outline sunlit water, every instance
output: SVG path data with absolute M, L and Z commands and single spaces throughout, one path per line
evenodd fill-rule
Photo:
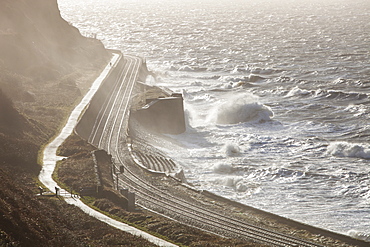
M 169 154 L 183 166 L 188 180 L 196 186 L 246 204 L 302 222 L 334 231 L 370 240 L 370 113 L 370 0 L 322 0 L 318 1 L 282 0 L 259 1 L 249 0 L 196 1 L 102 0 L 58 0 L 63 17 L 81 30 L 84 35 L 95 34 L 109 48 L 117 48 L 125 53 L 146 57 L 149 68 L 158 74 L 157 85 L 166 86 L 178 92 L 183 92 L 188 126 L 186 133 L 171 137 L 177 148 L 172 145 Z

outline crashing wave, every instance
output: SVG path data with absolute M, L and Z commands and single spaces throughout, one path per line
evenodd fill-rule
M 249 98 L 239 97 L 241 98 L 236 98 L 226 103 L 219 106 L 217 110 L 217 117 L 216 122 L 219 124 L 234 124 L 246 122 L 254 122 L 256 123 L 261 122 L 270 121 L 273 116 L 273 111 L 269 107 L 262 104 L 258 102 L 253 102 L 253 99 Z
M 295 87 L 289 91 L 287 95 L 285 96 L 288 97 L 296 96 L 305 95 L 309 95 L 311 92 L 307 90 L 299 88 L 297 85 L 296 87 Z
M 228 174 L 232 172 L 232 170 L 233 170 L 231 165 L 229 164 L 221 163 L 219 164 L 215 164 L 213 167 L 213 171 L 216 173 L 224 174 Z
M 226 143 L 223 148 L 223 152 L 227 155 L 225 156 L 234 156 L 240 154 L 240 150 L 239 146 L 235 143 Z
M 327 149 L 327 153 L 333 155 L 333 156 L 344 157 L 354 157 L 366 159 L 370 159 L 370 146 L 362 144 L 355 143 L 341 142 L 334 142 L 329 145 Z

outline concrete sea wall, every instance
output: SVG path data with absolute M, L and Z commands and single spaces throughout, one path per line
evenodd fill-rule
M 132 116 L 146 128 L 152 131 L 160 133 L 169 134 L 178 134 L 182 133 L 186 130 L 184 113 L 183 100 L 182 95 L 177 94 L 170 97 L 154 99 L 142 108 L 132 113 Z
M 161 133 L 172 134 L 179 134 L 185 131 L 185 119 L 184 114 L 183 99 L 181 94 L 172 94 L 172 96 L 146 100 L 150 102 L 143 107 L 133 111 L 130 115 L 130 117 L 134 117 L 142 125 L 149 130 Z M 89 137 L 93 130 L 96 119 L 104 102 L 108 99 L 115 87 L 116 82 L 118 79 L 120 70 L 124 65 L 124 60 L 122 57 L 117 63 L 112 65 L 114 67 L 108 75 L 94 96 L 82 115 L 75 129 L 75 132 L 84 139 L 89 140 Z M 144 81 L 149 72 L 148 72 L 145 61 L 140 68 L 139 79 L 140 81 Z M 143 86 L 138 85 L 139 91 Z

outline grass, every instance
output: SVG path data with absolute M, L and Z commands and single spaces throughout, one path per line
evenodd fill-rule
M 37 179 L 42 163 L 42 151 L 45 146 L 59 131 L 68 116 L 70 111 L 81 96 L 70 92 L 73 88 L 60 90 L 58 87 L 51 96 L 43 93 L 44 89 L 39 90 L 41 95 L 35 102 L 15 102 L 14 105 L 25 118 L 32 120 L 25 122 L 30 125 L 26 127 L 18 140 L 6 135 L 0 138 L 0 144 L 6 144 L 15 154 L 7 161 L 3 159 L 6 155 L 0 153 L 0 163 L 1 161 L 0 174 L 6 178 L 0 179 L 0 188 L 12 188 L 0 190 L 0 227 L 6 234 L 1 235 L 2 241 L 14 240 L 14 246 L 106 246 L 118 244 L 126 246 L 153 246 L 145 240 L 130 235 L 108 226 L 86 215 L 81 211 L 53 197 L 34 197 L 38 192 L 37 188 L 41 185 Z M 88 204 L 102 212 L 123 222 L 144 230 L 158 237 L 177 243 L 182 246 L 208 246 L 210 242 L 214 246 L 246 246 L 234 240 L 226 240 L 145 211 L 133 213 L 127 211 L 118 204 L 103 198 L 86 198 Z M 58 151 L 58 155 L 70 157 L 57 163 L 57 168 L 52 177 L 66 188 L 72 187 L 76 189 L 96 185 L 96 176 L 91 155 L 94 148 L 73 134 Z M 114 194 L 109 162 L 101 162 L 100 170 L 103 184 L 110 195 Z M 29 136 L 31 141 L 22 141 L 23 136 Z M 122 201 L 118 195 L 113 201 Z M 60 82 L 46 82 L 55 85 Z M 3 198 L 7 198 L 5 202 Z
M 20 102 L 16 100 L 8 106 L 12 114 L 4 114 L 8 116 L 15 116 L 15 119 L 23 119 L 22 125 L 2 124 L 0 130 L 0 231 L 0 243 L 5 245 L 11 243 L 11 246 L 107 246 L 119 244 L 125 246 L 155 246 L 146 240 L 124 233 L 105 224 L 87 215 L 80 210 L 61 201 L 54 197 L 45 197 L 35 196 L 38 192 L 38 186 L 42 186 L 37 177 L 41 167 L 42 155 L 40 151 L 59 131 L 73 107 L 81 98 L 81 94 L 73 93 L 74 88 L 64 89 L 56 88 L 52 94 L 47 94 L 42 87 L 35 102 Z M 99 70 L 90 70 L 80 74 L 90 74 L 85 78 L 78 78 L 87 87 L 94 79 Z M 52 88 L 58 81 L 45 82 L 46 87 Z M 55 180 L 61 180 L 58 176 Z M 69 183 L 65 183 L 67 188 Z
M 118 221 L 126 224 L 148 233 L 152 235 L 170 242 L 173 242 L 167 237 L 152 231 L 148 230 L 147 228 L 135 223 L 131 222 L 126 219 L 114 214 L 112 214 L 99 208 L 99 207 L 94 205 L 100 200 L 94 197 L 88 196 L 86 197 L 82 197 L 81 200 L 82 201 L 87 205 L 93 209 L 109 217 Z M 184 245 L 177 243 L 176 244 L 180 246 L 184 246 Z M 116 207 L 118 206 L 114 206 L 112 207 Z
M 90 207 L 112 218 L 144 231 L 152 235 L 163 239 L 167 241 L 175 243 L 180 246 L 258 246 L 258 245 L 237 240 L 224 238 L 184 225 L 180 223 L 144 210 L 140 210 L 136 212 L 129 212 L 120 204 L 106 198 L 97 196 L 99 197 L 83 197 L 81 200 Z M 89 170 L 93 173 L 88 157 L 92 155 L 91 149 L 94 148 L 76 135 L 71 135 L 63 144 L 59 150 L 59 154 L 64 156 L 68 155 L 69 158 L 58 163 L 58 173 L 64 175 L 59 175 L 59 180 L 66 184 L 67 188 L 76 183 L 73 175 L 69 175 L 64 170 L 76 169 Z M 110 174 L 110 163 L 106 162 L 98 162 L 99 168 L 102 172 L 101 176 L 107 178 L 111 178 Z M 113 182 L 109 183 L 106 180 L 104 190 L 108 190 L 114 193 L 111 189 Z M 81 186 L 85 183 L 91 183 L 81 175 Z
M 81 210 L 55 197 L 37 196 L 38 186 L 42 186 L 37 177 L 41 169 L 43 150 L 45 146 L 60 130 L 66 121 L 70 112 L 79 101 L 100 72 L 107 63 L 108 53 L 99 41 L 83 38 L 76 29 L 64 22 L 60 17 L 55 4 L 45 5 L 45 1 L 34 0 L 31 5 L 24 1 L 6 1 L 6 8 L 0 8 L 0 27 L 7 29 L 9 24 L 16 35 L 0 39 L 0 88 L 6 93 L 0 92 L 0 246 L 38 246 L 43 247 L 58 246 L 154 246 L 152 243 L 109 226 L 86 214 Z M 88 204 L 111 216 L 131 224 L 184 246 L 257 246 L 253 243 L 247 243 L 232 239 L 226 239 L 195 229 L 144 210 L 135 213 L 126 211 L 122 206 L 123 198 L 114 193 L 109 161 L 102 161 L 99 168 L 102 183 L 110 199 L 88 197 L 84 199 Z M 96 184 L 96 177 L 91 157 L 93 148 L 75 136 L 71 136 L 59 153 L 70 158 L 58 163 L 54 179 L 66 187 L 78 188 Z
M 43 148 L 59 131 L 72 109 L 107 63 L 108 53 L 99 41 L 82 38 L 76 29 L 66 25 L 60 17 L 55 4 L 45 5 L 43 1 L 35 0 L 28 6 L 26 1 L 6 1 L 6 8 L 0 8 L 0 26 L 11 24 L 11 28 L 17 35 L 0 38 L 0 89 L 5 92 L 0 92 L 0 246 L 39 246 L 43 247 L 56 246 L 154 246 L 153 244 L 141 238 L 124 233 L 89 216 L 74 206 L 69 205 L 55 197 L 37 196 L 38 187 L 42 185 L 37 178 L 41 168 Z M 63 37 L 51 41 L 54 30 Z M 25 27 L 29 32 L 21 31 Z M 73 39 L 73 43 L 69 43 L 69 38 Z M 62 56 L 50 56 L 56 53 Z M 39 25 L 41 19 L 44 25 Z

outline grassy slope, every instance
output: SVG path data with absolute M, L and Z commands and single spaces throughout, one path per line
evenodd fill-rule
M 37 175 L 41 168 L 38 162 L 38 151 L 56 132 L 75 103 L 87 89 L 107 60 L 109 55 L 100 42 L 82 37 L 79 32 L 60 17 L 56 0 L 35 0 L 31 1 L 21 0 L 1 0 L 0 5 L 0 195 L 0 246 L 107 246 L 111 245 L 132 246 L 153 246 L 146 241 L 108 226 L 54 197 L 37 197 Z
M 153 246 L 147 241 L 137 238 L 108 226 L 88 216 L 77 209 L 54 197 L 45 197 L 35 196 L 38 192 L 37 176 L 41 168 L 38 162 L 38 151 L 58 130 L 75 104 L 81 97 L 98 74 L 100 69 L 104 66 L 109 56 L 101 43 L 95 40 L 82 37 L 78 31 L 62 19 L 59 13 L 56 0 L 0 0 L 0 246 Z M 253 244 L 224 239 L 196 230 L 149 213 L 128 213 L 119 206 L 105 199 L 97 199 L 93 205 L 114 215 L 125 221 L 129 221 L 152 232 L 163 235 L 176 242 L 191 246 L 254 246 Z M 89 186 L 94 176 L 90 174 L 92 162 L 90 157 L 91 147 L 74 139 L 80 150 L 74 149 L 70 156 L 62 165 L 60 176 L 63 183 L 77 187 L 82 184 L 78 176 L 79 172 L 86 172 L 83 184 Z M 90 167 L 76 167 L 76 162 Z M 104 175 L 107 181 L 109 175 Z
M 184 246 L 232 246 L 236 247 L 258 246 L 264 246 L 255 243 L 234 239 L 227 239 L 205 232 L 165 218 L 144 210 L 135 212 L 129 212 L 124 209 L 124 204 L 119 202 L 116 197 L 112 197 L 113 191 L 113 182 L 111 178 L 111 164 L 107 162 L 98 162 L 103 188 L 110 200 L 103 197 L 97 198 L 89 198 L 89 205 L 102 211 L 123 222 L 131 224 L 152 234 L 169 240 Z M 58 180 L 64 184 L 69 188 L 72 187 L 76 189 L 83 187 L 93 186 L 97 185 L 95 173 L 93 168 L 94 164 L 91 152 L 94 148 L 79 137 L 75 135 L 71 135 L 63 144 L 59 150 L 61 156 L 68 156 L 68 158 L 59 163 L 58 170 Z M 70 171 L 76 171 L 75 173 Z

